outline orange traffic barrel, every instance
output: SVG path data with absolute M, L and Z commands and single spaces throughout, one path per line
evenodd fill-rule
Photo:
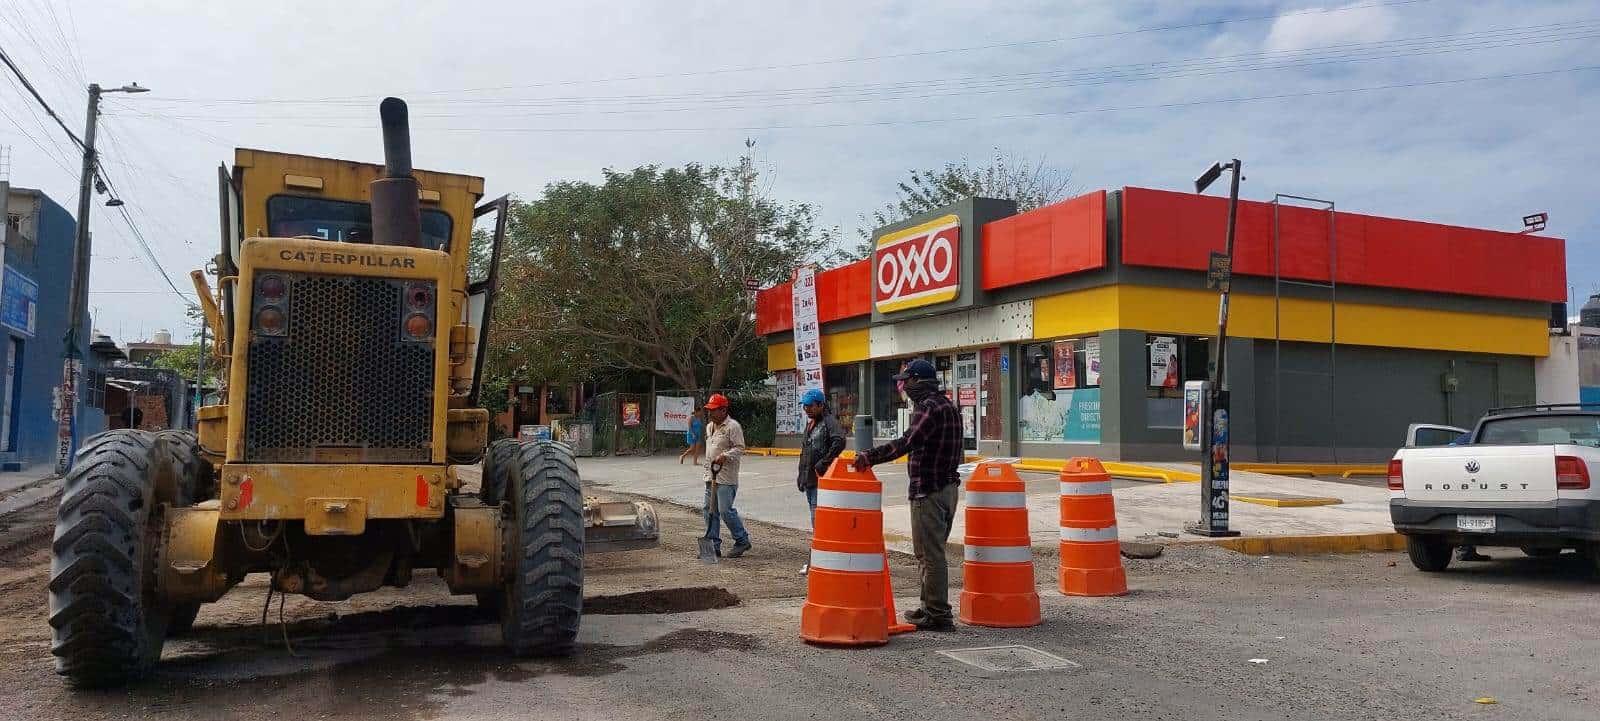
M 847 461 L 838 458 L 820 478 L 807 585 L 807 598 L 801 613 L 801 637 L 806 641 L 819 644 L 853 646 L 885 644 L 890 633 L 912 628 L 895 620 L 883 533 L 882 484 L 870 470 L 856 472 Z
M 1086 457 L 1068 459 L 1060 475 L 1060 556 L 1059 589 L 1062 594 L 1077 596 L 1114 596 L 1126 594 L 1128 590 L 1120 553 L 1113 496 L 1110 477 L 1098 459 Z
M 983 462 L 979 464 L 966 484 L 965 496 L 964 579 L 960 602 L 959 619 L 966 624 L 993 627 L 1029 627 L 1042 623 L 1040 601 L 1035 585 L 1024 483 L 1010 463 Z

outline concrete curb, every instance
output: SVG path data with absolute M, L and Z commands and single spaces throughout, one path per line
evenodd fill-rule
M 1392 532 L 1374 533 L 1286 536 L 1244 537 L 1207 540 L 1182 541 L 1181 544 L 1200 544 L 1215 545 L 1249 555 L 1306 555 L 1397 551 L 1406 549 L 1405 537 L 1401 534 Z

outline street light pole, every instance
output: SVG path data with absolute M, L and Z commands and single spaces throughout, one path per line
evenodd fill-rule
M 1230 396 L 1226 373 L 1227 335 L 1231 286 L 1231 262 L 1234 256 L 1239 188 L 1242 177 L 1242 162 L 1233 158 L 1228 164 L 1216 163 L 1196 180 L 1196 192 L 1201 193 L 1227 169 L 1231 174 L 1224 252 L 1211 254 L 1207 283 L 1219 288 L 1219 309 L 1215 359 L 1210 371 L 1208 412 L 1201 413 L 1200 433 L 1202 453 L 1201 474 L 1201 519 L 1187 529 L 1191 533 L 1212 537 L 1236 536 L 1240 533 L 1229 528 L 1230 442 Z
M 105 92 L 139 93 L 148 91 L 135 83 L 118 88 L 104 89 L 96 83 L 89 85 L 74 248 L 69 301 L 68 328 L 64 338 L 63 371 L 58 400 L 57 472 L 66 473 L 76 446 L 76 430 L 77 382 L 82 360 L 81 340 L 84 334 L 82 326 L 86 310 L 91 248 L 89 221 L 98 164 L 95 143 L 99 101 Z M 120 205 L 120 201 L 114 198 L 111 202 Z

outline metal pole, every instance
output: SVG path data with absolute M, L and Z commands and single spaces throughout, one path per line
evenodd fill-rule
M 95 140 L 99 101 L 102 90 L 98 84 L 89 84 L 87 112 L 78 203 L 72 273 L 70 285 L 68 327 L 64 340 L 63 370 L 59 398 L 57 472 L 66 473 L 76 446 L 75 432 L 76 382 L 81 360 L 80 339 L 82 335 L 82 321 L 85 311 L 91 251 L 89 221 L 97 162 Z
M 1201 472 L 1201 519 L 1186 529 L 1191 533 L 1212 537 L 1237 536 L 1240 532 L 1229 529 L 1229 484 L 1230 450 L 1229 393 L 1226 377 L 1227 333 L 1239 189 L 1243 164 L 1236 158 L 1223 168 L 1231 171 L 1230 187 L 1225 246 L 1228 268 L 1227 276 L 1220 284 L 1216 361 L 1211 370 L 1209 413 L 1201 421 L 1202 456 Z
M 195 417 L 190 419 L 197 422 L 197 414 L 204 401 L 204 376 L 206 349 L 206 340 L 207 322 L 201 321 L 199 348 L 199 356 L 197 364 L 194 410 Z

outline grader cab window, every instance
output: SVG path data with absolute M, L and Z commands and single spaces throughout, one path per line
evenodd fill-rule
M 364 203 L 282 195 L 271 197 L 267 202 L 268 234 L 273 237 L 287 237 L 308 236 L 342 242 L 371 243 L 371 210 L 369 204 Z M 421 215 L 421 229 L 425 248 L 441 250 L 448 250 L 452 224 L 450 216 L 440 210 L 422 210 Z

